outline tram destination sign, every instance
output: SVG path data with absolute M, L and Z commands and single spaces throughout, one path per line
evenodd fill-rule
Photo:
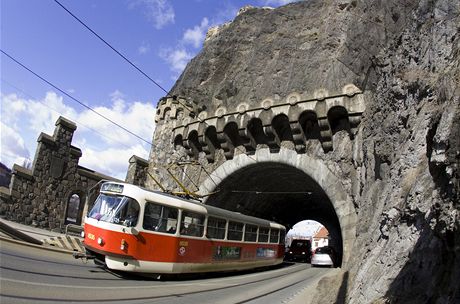
M 122 193 L 124 188 L 124 186 L 119 184 L 109 183 L 104 183 L 101 188 L 101 191 L 104 191 L 118 193 Z

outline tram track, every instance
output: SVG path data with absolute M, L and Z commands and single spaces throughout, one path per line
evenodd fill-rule
M 0 303 L 70 303 L 159 303 L 163 304 L 192 303 L 208 304 L 221 303 L 271 303 L 273 298 L 280 297 L 287 298 L 292 294 L 308 285 L 310 279 L 321 276 L 325 273 L 326 269 L 311 268 L 305 264 L 286 264 L 270 268 L 263 271 L 246 271 L 229 274 L 216 273 L 197 276 L 193 278 L 189 276 L 160 280 L 110 271 L 92 263 L 84 264 L 72 258 L 69 254 L 51 252 L 30 247 L 26 250 L 18 244 L 9 243 L 1 246 L 2 261 L 0 268 L 2 275 L 0 279 Z
M 18 268 L 9 267 L 4 265 L 0 265 L 0 269 L 28 274 L 38 275 L 50 277 L 80 279 L 96 280 L 119 281 L 123 281 L 123 279 L 151 282 L 154 281 L 160 281 L 155 279 L 137 275 L 130 273 L 126 273 L 124 274 L 120 272 L 112 271 L 110 269 L 92 264 L 83 264 L 81 265 L 47 260 L 43 259 L 31 258 L 15 254 L 2 252 L 2 256 L 7 256 L 27 262 L 33 261 L 35 262 L 53 264 L 62 266 L 82 268 L 90 271 L 94 273 L 96 270 L 107 273 L 116 277 L 116 279 L 112 278 L 95 278 L 92 276 L 74 276 L 63 274 L 57 274 L 44 271 L 32 271 L 29 269 L 21 269 L 23 268 L 22 263 L 19 263 L 22 267 Z M 170 279 L 162 280 L 172 282 L 180 280 L 181 282 L 185 278 L 190 279 L 190 277 L 197 279 L 203 278 L 231 278 L 228 273 L 211 273 L 209 274 L 204 274 L 186 275 L 175 277 L 171 277 Z M 231 275 L 252 274 L 260 273 L 260 271 L 242 271 L 231 273 Z M 273 270 L 280 269 L 279 265 L 267 268 Z M 283 269 L 287 269 L 285 266 Z
M 51 277 L 61 278 L 78 279 L 90 280 L 103 281 L 118 281 L 123 280 L 120 278 L 116 278 L 118 279 L 112 278 L 96 278 L 88 276 L 76 276 L 57 274 L 50 274 L 43 272 L 38 272 L 26 270 L 20 270 L 9 267 L 0 266 L 0 270 L 6 270 L 10 271 L 19 272 L 28 275 L 37 275 Z
M 42 263 L 48 263 L 52 264 L 70 266 L 74 267 L 87 268 L 93 268 L 94 266 L 92 265 L 83 263 L 79 264 L 72 264 L 63 262 L 59 262 L 47 259 L 32 258 L 27 256 L 10 253 L 6 252 L 1 252 L 2 256 L 7 256 L 23 260 L 24 261 L 32 261 Z
M 203 282 L 202 281 L 186 282 L 178 284 L 133 286 L 115 286 L 111 287 L 93 286 L 71 286 L 72 288 L 80 290 L 85 290 L 85 294 L 89 294 L 91 289 L 97 291 L 106 290 L 110 291 L 117 290 L 130 290 L 151 289 L 163 289 L 167 287 L 171 290 L 177 290 L 183 287 L 193 285 L 204 286 L 209 287 L 209 285 L 225 285 L 215 288 L 205 288 L 198 290 L 188 292 L 170 293 L 154 296 L 150 295 L 138 297 L 98 297 L 90 299 L 86 299 L 50 297 L 32 297 L 17 295 L 6 294 L 2 293 L 2 297 L 20 300 L 24 300 L 36 303 L 45 302 L 53 302 L 57 303 L 66 301 L 70 301 L 80 303 L 87 303 L 96 302 L 100 303 L 109 302 L 115 302 L 119 303 L 126 302 L 139 302 L 144 301 L 153 302 L 160 302 L 164 300 L 178 299 L 194 295 L 227 291 L 243 287 L 248 289 L 252 285 L 260 285 L 268 281 L 278 281 L 282 278 L 296 274 L 307 270 L 307 268 L 303 268 L 297 270 L 261 279 L 249 281 L 245 278 L 238 277 L 224 278 L 231 280 L 244 280 L 244 282 L 237 284 L 221 282 L 222 278 L 217 282 L 210 282 L 209 279 Z M 287 285 L 284 285 L 277 289 L 250 297 L 247 299 L 238 301 L 233 303 L 247 303 L 255 299 L 262 298 L 286 288 L 305 282 L 307 278 L 303 278 Z M 37 283 L 31 283 L 37 287 L 58 287 L 61 285 Z M 12 280 L 1 280 L 5 283 Z

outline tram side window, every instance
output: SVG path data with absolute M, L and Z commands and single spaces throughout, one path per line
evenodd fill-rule
M 281 230 L 280 232 L 280 236 L 279 243 L 280 244 L 284 245 L 285 243 L 286 234 L 285 230 Z
M 161 232 L 175 234 L 177 227 L 178 210 L 174 208 L 169 207 L 150 202 L 147 202 L 145 206 L 143 225 L 143 229 Z
M 245 232 L 244 241 L 252 242 L 256 242 L 257 240 L 257 233 L 258 227 L 254 225 L 252 225 L 246 224 L 245 228 Z
M 208 217 L 207 233 L 207 237 L 210 238 L 219 239 L 223 239 L 225 238 L 226 220 L 212 217 Z
M 227 239 L 230 240 L 235 240 L 240 241 L 242 240 L 243 232 L 243 225 L 244 224 L 240 223 L 229 221 L 228 230 L 228 234 Z
M 196 213 L 187 211 L 183 211 L 182 213 L 181 230 L 181 232 L 180 230 L 181 235 L 201 237 L 203 236 L 204 228 L 204 224 L 205 216 L 201 214 Z
M 274 229 L 272 228 L 270 232 L 270 243 L 278 243 L 279 235 L 279 231 L 278 229 Z
M 268 242 L 269 232 L 269 228 L 264 228 L 260 227 L 259 230 L 259 234 L 258 241 L 261 242 L 265 243 Z

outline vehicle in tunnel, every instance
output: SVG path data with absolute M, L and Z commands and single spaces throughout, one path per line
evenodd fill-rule
M 329 246 L 326 246 L 322 247 L 316 248 L 312 255 L 311 261 L 311 265 L 314 266 L 325 266 L 334 267 L 334 264 L 336 260 L 336 256 L 335 252 L 333 248 Z
M 284 257 L 285 227 L 274 222 L 207 205 L 162 192 L 147 190 L 130 184 L 111 182 L 102 183 L 99 195 L 85 219 L 83 236 L 86 255 L 74 254 L 76 258 L 94 258 L 96 262 L 104 264 L 110 269 L 131 272 L 158 274 L 173 274 L 244 270 L 281 264 Z
M 291 261 L 295 261 L 310 262 L 311 256 L 311 240 L 305 239 L 294 239 L 292 241 L 288 251 L 286 253 L 285 259 Z

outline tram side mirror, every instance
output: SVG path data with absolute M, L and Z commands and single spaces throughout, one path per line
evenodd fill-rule
M 135 228 L 134 227 L 130 227 L 128 231 L 132 234 L 137 236 L 139 233 L 139 231 Z

